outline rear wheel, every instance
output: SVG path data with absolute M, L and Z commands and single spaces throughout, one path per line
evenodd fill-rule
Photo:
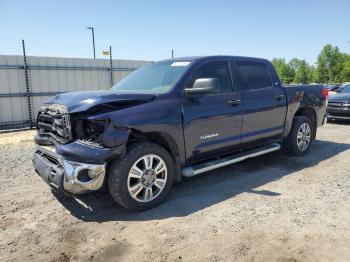
M 152 143 L 138 143 L 130 146 L 126 154 L 123 158 L 114 161 L 109 168 L 108 177 L 108 184 L 109 190 L 113 198 L 122 206 L 129 210 L 145 210 L 156 206 L 163 202 L 172 187 L 174 174 L 174 166 L 172 158 L 166 150 L 160 146 Z
M 289 135 L 286 141 L 286 146 L 287 152 L 293 155 L 300 156 L 306 153 L 308 150 L 312 141 L 312 136 L 314 129 L 313 131 L 314 126 L 312 122 L 309 118 L 302 116 L 296 116 L 293 121 L 293 124 Z

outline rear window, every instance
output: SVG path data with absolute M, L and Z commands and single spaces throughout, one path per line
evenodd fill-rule
M 262 88 L 271 87 L 272 83 L 269 72 L 265 64 L 264 63 L 245 61 L 238 61 L 237 63 L 236 61 L 238 73 L 238 77 L 240 84 L 241 87 L 245 89 L 258 89 Z

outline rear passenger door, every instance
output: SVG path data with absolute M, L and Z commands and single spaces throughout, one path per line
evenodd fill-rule
M 243 114 L 242 129 L 241 133 L 242 137 L 242 144 L 259 140 L 269 139 L 282 133 L 284 129 L 284 125 L 287 106 L 285 94 L 283 87 L 278 83 L 275 84 L 270 74 L 268 67 L 269 65 L 262 60 L 237 60 L 233 62 L 237 76 L 242 98 Z

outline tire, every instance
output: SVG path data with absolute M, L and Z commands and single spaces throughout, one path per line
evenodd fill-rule
M 285 148 L 288 154 L 296 156 L 301 156 L 305 154 L 309 149 L 313 139 L 314 129 L 314 125 L 312 121 L 308 118 L 303 116 L 295 116 L 293 120 L 293 122 L 291 130 L 285 142 Z M 304 130 L 303 127 L 306 127 L 307 132 L 302 137 L 301 139 L 300 134 Z
M 108 169 L 108 185 L 109 191 L 113 199 L 124 208 L 131 211 L 138 211 L 150 209 L 161 204 L 169 193 L 173 185 L 175 165 L 171 156 L 164 148 L 156 144 L 147 142 L 130 144 L 125 156 L 121 158 L 112 161 Z M 150 166 L 152 162 L 152 168 Z

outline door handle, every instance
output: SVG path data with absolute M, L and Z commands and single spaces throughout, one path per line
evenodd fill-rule
M 229 101 L 227 102 L 233 106 L 239 105 L 241 101 L 240 99 L 235 99 L 231 100 L 227 100 Z
M 279 93 L 275 94 L 274 98 L 278 100 L 280 100 L 284 98 L 284 95 L 282 94 Z

